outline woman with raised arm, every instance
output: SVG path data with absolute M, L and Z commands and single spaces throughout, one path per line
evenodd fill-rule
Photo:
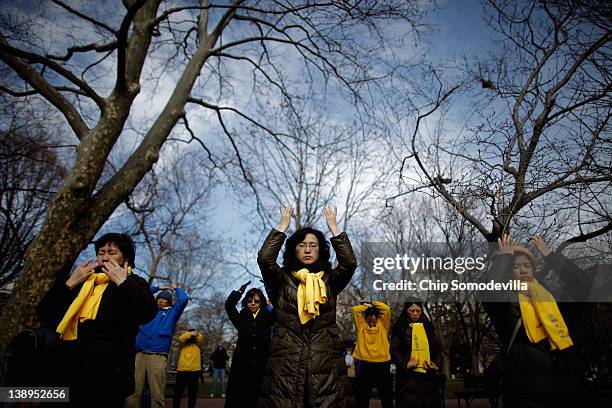
M 252 288 L 246 292 L 241 303 L 241 310 L 237 311 L 236 306 L 250 281 L 231 293 L 225 303 L 226 311 L 230 320 L 239 333 L 235 349 L 233 353 L 227 390 L 226 408 L 255 407 L 263 377 L 266 356 L 270 342 L 270 329 L 274 322 L 273 315 L 266 307 L 266 298 L 263 292 L 257 288 Z
M 347 234 L 339 230 L 336 220 L 336 210 L 324 208 L 324 214 L 332 236 L 331 241 L 339 264 L 335 268 L 331 268 L 329 244 L 321 231 L 307 227 L 294 232 L 286 242 L 282 268 L 276 261 L 292 217 L 292 205 L 281 209 L 281 220 L 277 229 L 273 229 L 268 235 L 258 254 L 258 263 L 274 306 L 276 321 L 258 405 L 266 408 L 355 407 L 355 402 L 342 353 L 342 347 L 336 323 L 336 298 L 349 282 L 357 266 L 355 257 Z
M 391 360 L 388 336 L 390 328 L 391 311 L 388 305 L 380 301 L 373 301 L 369 303 L 365 302 L 352 308 L 352 313 L 357 335 L 357 343 L 353 356 L 359 368 L 356 374 L 357 380 L 356 395 L 359 408 L 369 408 L 371 392 L 373 386 L 377 388 L 382 408 L 393 408 L 393 380 L 390 370 Z
M 392 329 L 391 348 L 391 358 L 396 365 L 395 408 L 410 408 L 414 407 L 431 408 L 439 408 L 443 397 L 442 393 L 444 377 L 437 372 L 442 363 L 441 347 L 432 324 L 423 311 L 423 305 L 419 300 L 413 299 L 404 303 L 403 308 Z
M 588 406 L 582 392 L 583 371 L 576 348 L 573 344 L 572 328 L 586 304 L 573 302 L 558 303 L 551 293 L 535 278 L 538 262 L 530 250 L 519 245 L 506 234 L 498 242 L 498 250 L 491 269 L 491 278 L 499 282 L 515 279 L 527 284 L 528 289 L 520 292 L 509 292 L 501 294 L 497 302 L 487 302 L 483 305 L 504 345 L 503 354 L 502 388 L 504 407 L 555 408 Z M 561 254 L 551 251 L 541 237 L 534 235 L 531 239 L 543 257 L 546 266 L 559 274 L 564 285 L 570 285 L 574 294 L 588 289 L 584 287 L 586 280 L 579 268 Z

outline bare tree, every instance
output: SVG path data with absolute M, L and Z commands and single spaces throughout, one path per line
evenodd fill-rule
M 412 163 L 415 173 L 404 175 L 413 177 L 418 189 L 426 188 L 449 203 L 489 241 L 494 241 L 512 226 L 523 235 L 553 228 L 568 242 L 582 242 L 612 231 L 610 208 L 612 143 L 609 137 L 610 101 L 610 43 L 612 36 L 609 6 L 603 2 L 541 1 L 519 2 L 490 0 L 485 2 L 489 22 L 503 40 L 488 59 L 471 63 L 468 70 L 478 86 L 465 95 L 475 107 L 466 117 L 471 118 L 462 129 L 447 133 L 444 120 L 454 112 L 450 97 L 458 104 L 462 100 L 457 91 L 466 88 L 448 86 L 440 80 L 437 95 L 417 117 L 416 125 L 407 142 L 409 153 L 401 164 L 405 172 Z M 427 135 L 422 126 L 432 119 L 439 122 Z M 399 195 L 415 190 L 406 188 Z
M 296 230 L 305 226 L 313 226 L 320 222 L 323 207 L 336 206 L 340 207 L 341 224 L 344 230 L 356 216 L 367 214 L 376 203 L 377 195 L 382 195 L 389 170 L 379 160 L 385 154 L 374 145 L 375 135 L 367 135 L 364 127 L 344 122 L 345 118 L 337 120 L 317 106 L 319 102 L 314 95 L 309 101 L 288 101 L 282 105 L 281 114 L 269 120 L 279 129 L 283 129 L 289 139 L 270 139 L 261 143 L 250 145 L 244 156 L 245 162 L 249 163 L 250 175 L 258 191 L 262 204 L 261 214 L 266 227 L 275 226 L 278 219 L 278 208 L 294 203 L 294 217 Z M 261 133 L 261 129 L 251 128 L 253 134 Z
M 133 221 L 129 229 L 136 240 L 142 240 L 146 253 L 145 260 L 138 262 L 150 284 L 156 279 L 179 282 L 183 288 L 189 280 L 197 286 L 203 286 L 208 279 L 198 273 L 198 279 L 189 276 L 196 270 L 210 269 L 206 265 L 213 265 L 219 260 L 218 245 L 207 233 L 207 215 L 211 202 L 210 198 L 215 184 L 215 176 L 210 174 L 210 169 L 202 168 L 197 152 L 192 151 L 180 152 L 168 156 L 168 161 L 158 163 L 131 195 L 126 204 Z
M 398 254 L 405 254 L 449 257 L 454 258 L 486 254 L 487 247 L 481 245 L 482 238 L 474 227 L 467 222 L 450 204 L 424 193 L 414 194 L 411 201 L 397 203 L 391 208 L 387 208 L 379 220 L 379 235 Z M 445 293 L 417 292 L 423 302 L 427 302 L 427 312 L 439 336 L 443 357 L 443 364 L 441 368 L 445 375 L 450 375 L 453 364 L 451 351 L 459 347 L 464 347 L 469 356 L 472 372 L 479 372 L 483 346 L 492 336 L 491 323 L 480 304 L 476 302 L 473 293 L 451 291 Z M 416 280 L 420 281 L 426 279 L 433 281 L 439 280 L 449 282 L 449 275 L 460 281 L 465 279 L 451 271 L 431 269 L 419 271 Z M 397 292 L 389 296 L 387 300 L 391 302 L 403 303 L 406 299 L 405 293 Z M 397 279 L 413 279 L 408 271 L 405 276 L 401 276 Z
M 56 150 L 57 142 L 44 128 L 32 122 L 27 125 L 20 125 L 14 121 L 18 112 L 12 105 L 5 105 L 5 122 L 9 127 L 0 134 L 0 289 L 4 289 L 13 282 L 22 268 L 27 247 L 39 231 L 49 204 L 64 174 L 64 167 L 59 158 Z
M 361 2 L 353 4 L 342 2 L 316 3 L 248 2 L 212 3 L 206 0 L 173 3 L 156 0 L 126 0 L 116 7 L 94 3 L 73 7 L 59 0 L 51 0 L 42 8 L 2 8 L 0 40 L 0 60 L 15 74 L 2 78 L 1 91 L 16 98 L 38 95 L 58 110 L 79 142 L 74 162 L 53 200 L 40 233 L 28 249 L 23 271 L 15 287 L 16 293 L 4 309 L 0 323 L 4 329 L 0 339 L 0 348 L 22 325 L 35 323 L 34 308 L 57 274 L 70 268 L 79 253 L 113 212 L 127 197 L 159 158 L 161 147 L 179 122 L 185 126 L 187 140 L 196 141 L 209 152 L 213 140 L 206 141 L 189 126 L 188 118 L 196 115 L 191 108 L 200 107 L 211 114 L 248 180 L 248 171 L 243 165 L 239 146 L 228 120 L 233 119 L 259 123 L 249 112 L 249 95 L 239 92 L 237 78 L 244 78 L 237 70 L 250 73 L 255 94 L 263 96 L 289 95 L 283 76 L 288 71 L 286 61 L 297 62 L 310 83 L 340 84 L 358 101 L 361 87 L 375 78 L 370 68 L 386 42 L 383 26 L 392 21 L 403 22 L 403 27 L 411 27 L 421 13 L 416 4 L 390 0 L 374 3 Z M 144 136 L 131 139 L 135 149 L 109 180 L 101 179 L 106 160 L 117 143 L 130 117 L 137 114 L 146 115 Z M 160 100 L 162 107 L 156 111 L 150 102 L 145 110 L 134 111 L 139 94 Z M 270 137 L 284 137 L 271 131 Z

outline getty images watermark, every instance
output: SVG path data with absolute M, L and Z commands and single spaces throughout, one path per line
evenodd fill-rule
M 372 288 L 377 291 L 383 291 L 387 290 L 394 291 L 436 291 L 443 293 L 448 291 L 503 290 L 528 290 L 527 283 L 513 278 L 507 282 L 496 282 L 492 280 L 488 282 L 473 282 L 456 279 L 447 280 L 441 279 L 430 279 L 438 273 L 453 273 L 461 275 L 467 272 L 471 273 L 478 272 L 478 277 L 487 267 L 487 256 L 472 257 L 428 256 L 421 254 L 418 258 L 405 253 L 395 255 L 395 257 L 373 257 L 372 262 L 372 273 L 376 275 L 397 271 L 407 273 L 412 276 L 419 272 L 418 279 L 400 279 L 389 282 L 382 279 L 375 279 L 372 283 Z M 396 272 L 390 276 L 397 276 Z
M 496 246 L 477 245 L 457 250 L 455 246 L 444 243 L 428 242 L 405 244 L 400 248 L 392 243 L 368 242 L 362 244 L 360 265 L 361 269 L 360 284 L 361 290 L 369 293 L 375 298 L 393 298 L 401 300 L 402 297 L 415 296 L 424 300 L 441 302 L 476 301 L 503 302 L 515 301 L 518 291 L 528 291 L 528 283 L 513 277 L 511 265 L 507 262 L 501 266 L 495 252 Z M 560 301 L 610 301 L 611 291 L 593 290 L 595 281 L 585 283 L 589 286 L 564 285 L 560 279 L 560 274 L 554 271 L 537 269 L 536 274 L 537 281 L 544 282 Z M 563 279 L 571 281 L 580 278 L 583 282 L 586 275 L 568 277 L 565 270 Z M 609 285 L 610 275 L 605 275 L 607 280 Z

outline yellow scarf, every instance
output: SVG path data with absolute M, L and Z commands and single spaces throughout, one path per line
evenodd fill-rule
M 88 320 L 95 320 L 96 318 L 102 296 L 110 280 L 106 273 L 92 273 L 89 277 L 83 284 L 77 296 L 69 307 L 62 320 L 57 327 L 56 331 L 63 340 L 73 340 L 77 339 L 77 333 L 78 323 Z M 132 272 L 131 267 L 128 267 L 128 277 Z
M 320 315 L 319 309 L 319 305 L 326 303 L 327 297 L 325 284 L 322 279 L 325 272 L 311 273 L 305 268 L 293 273 L 293 276 L 300 280 L 297 292 L 298 308 L 298 312 L 301 324 L 305 324 L 310 320 Z
M 551 346 L 551 350 L 557 349 L 562 350 L 574 344 L 573 343 L 564 320 L 555 300 L 551 293 L 543 287 L 535 280 L 528 284 L 528 295 L 519 292 L 519 302 L 522 319 L 524 323 L 527 336 L 532 343 L 536 343 L 547 337 Z
M 409 323 L 412 328 L 412 345 L 411 349 L 410 360 L 414 359 L 418 361 L 417 366 L 413 370 L 417 372 L 424 373 L 426 372 L 424 365 L 424 361 L 430 361 L 430 355 L 428 339 L 425 331 L 423 323 Z

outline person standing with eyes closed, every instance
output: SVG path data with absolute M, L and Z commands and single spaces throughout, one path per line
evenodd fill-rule
M 441 406 L 443 397 L 442 393 L 445 377 L 437 372 L 442 365 L 442 357 L 440 343 L 435 333 L 433 325 L 423 311 L 423 303 L 416 299 L 409 299 L 404 304 L 401 312 L 392 329 L 391 346 L 391 359 L 396 365 L 397 369 L 395 387 L 395 408 L 410 408 L 414 407 L 429 408 L 437 408 Z
M 230 320 L 238 332 L 238 339 L 232 357 L 225 404 L 226 408 L 255 406 L 263 377 L 267 351 L 270 341 L 270 331 L 274 321 L 273 315 L 266 307 L 267 302 L 264 294 L 259 288 L 253 288 L 247 291 L 243 298 L 240 312 L 235 308 L 250 282 L 246 282 L 238 291 L 232 291 L 225 303 L 226 311 Z
M 519 244 L 506 233 L 498 241 L 498 247 L 487 277 L 497 282 L 503 282 L 511 278 L 523 282 L 527 289 L 518 292 L 512 291 L 497 294 L 495 301 L 483 302 L 483 307 L 491 319 L 494 328 L 503 343 L 501 379 L 503 404 L 507 408 L 576 408 L 592 406 L 582 381 L 585 367 L 576 330 L 589 303 L 579 302 L 580 298 L 585 299 L 590 289 L 589 278 L 576 264 L 561 253 L 551 249 L 541 236 L 535 235 L 530 239 L 542 257 L 545 273 L 539 269 L 538 258 L 527 248 Z M 550 292 L 546 281 L 554 277 L 558 279 L 559 290 Z M 555 294 L 566 293 L 565 298 L 555 298 Z
M 132 270 L 135 266 L 135 245 L 127 234 L 107 233 L 95 241 L 96 260 L 91 259 L 80 265 L 69 275 L 61 275 L 39 303 L 37 311 L 41 326 L 57 332 L 61 339 L 54 357 L 59 360 L 48 375 L 60 386 L 69 386 L 69 403 L 61 406 L 78 407 L 123 408 L 125 398 L 134 391 L 134 373 L 135 339 L 140 325 L 146 323 L 155 317 L 156 309 L 155 301 L 144 279 L 134 274 Z
M 276 322 L 257 407 L 265 408 L 354 408 L 356 404 L 351 384 L 348 377 L 336 320 L 336 298 L 350 281 L 357 267 L 357 263 L 348 235 L 337 226 L 337 210 L 325 207 L 323 211 L 331 236 L 331 247 L 322 231 L 309 227 L 298 229 L 286 240 L 282 267 L 276 262 L 292 218 L 293 206 L 281 208 L 281 217 L 278 227 L 270 231 L 259 252 L 257 260 L 264 281 L 273 303 Z M 338 265 L 334 268 L 330 262 L 331 248 L 335 251 Z

